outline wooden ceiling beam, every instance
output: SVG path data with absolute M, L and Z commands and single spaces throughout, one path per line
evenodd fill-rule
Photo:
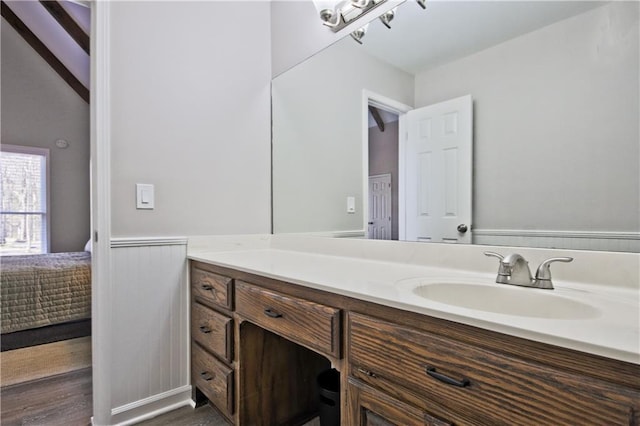
M 4 1 L 1 1 L 1 15 L 21 36 L 58 74 L 85 102 L 89 103 L 90 97 L 89 91 L 66 67 L 38 38 L 10 8 Z
M 89 56 L 90 52 L 90 38 L 71 16 L 57 0 L 40 0 L 40 2 L 45 8 L 56 20 L 63 28 L 76 42 Z
M 378 109 L 377 108 L 370 105 L 369 104 L 368 108 L 377 125 L 381 132 L 384 132 L 385 126 L 384 122 L 382 119 Z

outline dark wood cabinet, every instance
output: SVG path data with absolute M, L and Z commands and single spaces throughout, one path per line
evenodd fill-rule
M 427 316 L 239 271 L 191 261 L 191 290 L 192 384 L 231 421 L 238 425 L 260 425 L 301 424 L 317 413 L 316 375 L 331 366 L 341 372 L 342 426 L 490 425 L 640 425 L 640 366 Z
M 210 270 L 210 265 L 197 262 L 191 262 L 191 329 L 191 381 L 194 388 L 194 399 L 197 399 L 198 392 L 205 396 L 229 421 L 234 421 L 235 407 L 235 366 L 233 361 L 234 345 L 234 323 L 232 310 L 234 305 L 234 279 L 218 274 Z

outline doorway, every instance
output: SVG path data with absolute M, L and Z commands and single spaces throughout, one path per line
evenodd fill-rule
M 363 216 L 366 238 L 380 238 L 381 233 L 375 230 L 374 208 L 376 200 L 370 188 L 370 178 L 378 174 L 391 174 L 391 198 L 397 198 L 397 203 L 392 202 L 391 213 L 392 231 L 389 239 L 458 243 L 470 243 L 472 239 L 472 186 L 473 112 L 472 97 L 468 95 L 416 109 L 372 92 L 363 91 L 363 196 Z M 397 150 L 394 154 L 384 153 L 384 149 Z
M 367 238 L 373 239 L 399 240 L 399 234 L 399 152 L 399 114 L 387 110 L 382 107 L 368 104 L 368 136 L 368 205 Z
M 2 340 L 1 422 L 21 424 L 36 419 L 42 424 L 88 424 L 92 413 L 92 348 L 91 325 L 93 287 L 90 248 L 87 244 L 91 227 L 90 115 L 89 93 L 92 79 L 90 69 L 91 12 L 93 3 L 65 2 L 2 2 L 2 116 L 8 119 L 3 127 L 2 190 L 4 196 L 0 232 L 2 287 L 11 297 L 3 297 Z M 4 141 L 14 145 L 9 156 Z
M 406 133 L 405 126 L 406 114 L 412 107 L 369 91 L 363 91 L 363 169 L 364 173 L 363 206 L 366 238 L 374 239 L 405 240 L 405 224 L 404 173 L 405 138 L 399 136 Z M 386 189 L 380 179 L 382 175 L 389 175 Z

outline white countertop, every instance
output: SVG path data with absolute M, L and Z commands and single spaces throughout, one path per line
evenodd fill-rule
M 189 242 L 188 258 L 363 300 L 541 342 L 633 363 L 640 364 L 640 292 L 635 282 L 629 284 L 628 277 L 635 281 L 634 271 L 635 257 L 623 257 L 619 279 L 625 277 L 625 285 L 586 283 L 554 278 L 555 291 L 513 287 L 525 297 L 533 292 L 553 292 L 553 296 L 567 298 L 594 308 L 590 314 L 574 319 L 554 319 L 481 311 L 432 301 L 414 294 L 413 289 L 417 283 L 464 283 L 494 285 L 496 265 L 490 264 L 490 268 L 471 270 L 451 267 L 451 261 L 437 261 L 434 249 L 440 256 L 451 257 L 451 253 L 460 255 L 461 249 L 431 244 L 429 248 L 419 243 L 397 243 L 392 246 L 364 240 L 323 239 L 319 238 L 279 239 L 272 237 L 225 237 L 215 240 Z M 429 264 L 415 263 L 416 250 L 431 258 Z M 585 256 L 592 265 L 594 252 L 571 252 L 574 257 Z M 541 256 L 567 255 L 567 251 L 542 250 Z M 536 256 L 535 249 L 518 248 L 518 252 L 526 256 Z M 398 250 L 412 257 L 412 261 L 402 261 Z M 388 249 L 394 251 L 387 256 L 394 261 L 380 260 Z M 604 253 L 602 258 L 605 263 L 611 262 L 611 253 Z M 510 252 L 510 248 L 494 248 L 495 251 Z M 483 246 L 473 249 L 482 257 Z M 326 252 L 339 252 L 341 255 L 331 255 Z

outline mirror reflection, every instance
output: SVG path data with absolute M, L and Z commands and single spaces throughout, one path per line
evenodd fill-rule
M 431 2 L 424 11 L 411 1 L 399 6 L 389 30 L 377 19 L 370 23 L 360 45 L 348 36 L 273 80 L 273 233 L 317 233 L 335 236 L 640 252 L 640 187 L 638 2 L 474 2 Z

